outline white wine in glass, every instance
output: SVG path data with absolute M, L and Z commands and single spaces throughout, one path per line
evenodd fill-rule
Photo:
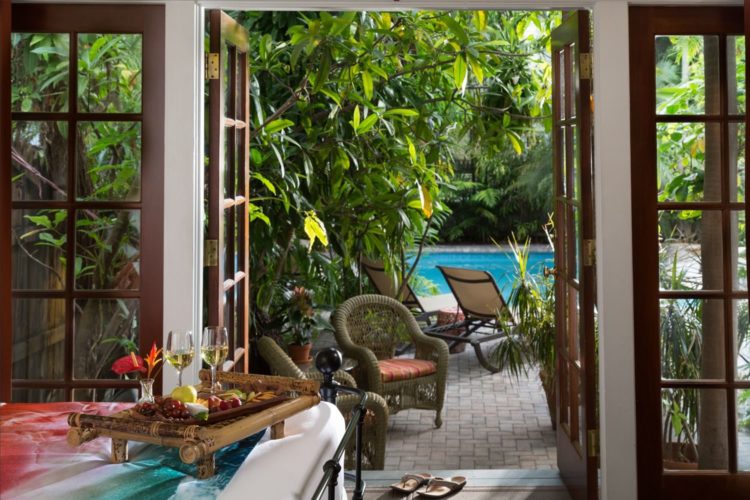
M 201 357 L 211 368 L 211 394 L 214 394 L 220 390 L 221 386 L 217 382 L 216 377 L 217 367 L 223 364 L 227 357 L 228 353 L 228 339 L 226 327 L 210 326 L 204 329 L 201 345 Z
M 164 352 L 164 358 L 178 371 L 178 386 L 182 386 L 182 373 L 185 367 L 189 366 L 194 358 L 195 350 L 192 331 L 188 330 L 174 330 L 169 332 Z

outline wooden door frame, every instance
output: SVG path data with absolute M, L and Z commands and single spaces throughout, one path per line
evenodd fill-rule
M 73 291 L 73 266 L 68 266 L 65 291 L 60 296 L 72 302 L 74 295 L 89 298 L 108 298 L 132 295 L 140 298 L 139 314 L 140 318 L 139 347 L 141 352 L 147 352 L 153 342 L 163 345 L 163 271 L 164 185 L 165 11 L 164 6 L 129 5 L 41 4 L 17 4 L 12 6 L 13 16 L 12 30 L 35 32 L 104 33 L 143 33 L 143 66 L 144 80 L 142 100 L 141 123 L 149 125 L 142 127 L 141 166 L 141 200 L 137 203 L 141 211 L 151 215 L 140 218 L 141 242 L 140 276 L 148 276 L 148 287 L 143 286 L 135 293 L 128 291 Z M 116 379 L 76 380 L 72 374 L 73 342 L 73 321 L 72 306 L 68 304 L 66 314 L 65 376 L 63 380 L 24 380 L 15 385 L 12 381 L 12 323 L 3 338 L 11 347 L 2 351 L 2 367 L 9 372 L 7 385 L 20 388 L 65 388 L 67 400 L 72 397 L 71 390 L 78 388 L 138 387 L 136 382 Z M 49 203 L 67 210 L 82 204 L 93 208 L 122 209 L 132 208 L 134 204 L 129 202 L 77 202 L 74 190 L 74 169 L 69 169 L 68 185 L 69 195 L 66 201 Z M 77 98 L 71 86 L 68 112 L 57 113 L 62 120 L 85 120 L 87 115 L 102 120 L 104 114 L 87 114 L 78 112 L 75 105 Z M 10 223 L 10 208 L 14 203 L 10 198 L 10 177 L 3 177 L 2 193 L 8 193 L 7 216 Z M 11 307 L 11 273 L 7 272 L 2 284 L 8 292 L 7 304 Z M 75 226 L 70 223 L 67 232 L 68 242 L 75 242 Z M 22 291 L 24 297 L 45 296 L 48 292 Z M 161 374 L 154 383 L 158 394 L 162 389 Z M 7 120 L 2 120 L 3 126 L 10 127 L 13 114 L 9 113 Z M 10 241 L 2 247 L 10 259 Z M 122 114 L 112 113 L 112 120 L 125 119 Z M 10 143 L 2 160 L 10 158 Z M 10 142 L 10 128 L 2 137 Z M 3 176 L 10 175 L 10 168 L 3 169 Z M 76 71 L 71 71 L 71 81 L 75 80 Z M 7 81 L 9 86 L 11 77 L 8 72 Z M 9 390 L 7 402 L 12 398 Z
M 567 327 L 561 307 L 556 307 L 557 342 L 556 409 L 558 464 L 566 461 L 582 464 L 583 476 L 558 466 L 566 485 L 576 497 L 594 499 L 598 497 L 597 470 L 598 462 L 595 453 L 590 453 L 597 445 L 590 441 L 589 431 L 598 428 L 596 402 L 597 378 L 596 374 L 594 313 L 596 268 L 594 262 L 587 262 L 585 258 L 586 251 L 584 242 L 595 238 L 594 226 L 592 120 L 589 98 L 592 92 L 591 75 L 580 75 L 580 54 L 590 54 L 590 18 L 587 11 L 573 11 L 555 30 L 560 36 L 552 38 L 553 70 L 558 79 L 565 77 L 566 102 L 559 103 L 557 91 L 553 89 L 553 112 L 557 121 L 560 114 L 560 106 L 575 101 L 576 138 L 580 162 L 573 157 L 572 139 L 563 148 L 566 164 L 577 163 L 580 180 L 578 207 L 581 224 L 577 255 L 572 256 L 573 261 L 577 260 L 580 274 L 578 289 L 579 302 L 578 357 L 580 364 L 581 399 L 576 406 L 583 406 L 584 412 L 576 417 L 583 420 L 572 433 L 584 431 L 580 437 L 581 449 L 576 449 L 563 428 L 571 423 L 561 423 L 563 390 L 560 372 L 561 363 L 567 363 L 562 354 L 567 351 L 561 343 L 569 338 L 561 333 Z M 556 217 L 556 304 L 560 304 L 568 278 L 568 271 L 572 264 L 568 249 L 563 249 L 565 228 L 559 227 L 559 210 L 568 208 L 570 202 L 576 203 L 569 191 L 577 181 L 570 168 L 565 169 L 566 179 L 558 178 L 562 168 L 555 163 L 554 169 L 555 177 L 554 190 Z M 563 62 L 570 70 L 561 71 L 559 59 L 554 52 L 561 47 L 556 38 L 565 46 L 576 40 L 570 59 Z M 557 163 L 562 139 L 555 122 L 553 133 L 554 146 L 553 161 Z M 568 107 L 565 113 L 567 119 L 572 110 Z M 568 237 L 576 235 L 575 228 Z M 562 185 L 567 185 L 562 196 Z M 571 102 L 567 99 L 573 91 Z M 565 257 L 569 262 L 561 261 Z
M 249 146 L 250 117 L 249 110 L 249 34 L 233 19 L 221 10 L 208 10 L 207 15 L 210 33 L 209 52 L 218 55 L 219 77 L 209 79 L 208 134 L 208 218 L 209 222 L 206 232 L 206 239 L 216 241 L 218 252 L 215 264 L 207 266 L 207 325 L 224 325 L 230 333 L 230 355 L 235 367 L 247 373 L 250 367 L 249 324 L 249 245 L 246 240 L 249 227 L 249 216 L 246 209 L 249 199 L 249 167 L 250 163 Z M 229 172 L 240 187 L 240 193 L 230 193 L 236 204 L 226 208 L 223 192 L 227 184 L 224 175 L 228 172 L 224 152 L 226 146 L 238 168 Z M 243 207 L 236 225 L 231 231 L 239 230 L 241 234 L 236 248 L 232 237 L 225 243 L 223 227 L 228 209 L 232 211 L 228 217 L 233 225 L 237 216 L 236 207 Z M 224 43 L 236 48 L 228 53 L 231 83 L 230 94 L 226 96 L 223 55 Z M 226 325 L 222 307 L 218 305 L 223 297 L 227 299 L 234 322 L 241 331 L 233 332 L 234 325 Z M 233 117 L 224 117 L 225 103 L 230 100 Z M 238 100 L 235 94 L 239 77 L 242 81 L 242 95 Z M 234 337 L 244 342 L 241 347 L 234 345 Z M 236 114 L 237 108 L 246 119 L 238 120 Z M 226 256 L 232 255 L 228 262 L 222 250 L 226 246 Z M 238 151 L 237 142 L 247 145 Z M 241 366 L 236 365 L 239 357 L 243 357 Z M 239 262 L 234 262 L 234 255 L 240 255 Z M 243 74 L 237 72 L 237 67 L 242 68 Z M 232 294 L 231 298 L 225 296 L 230 290 Z M 232 277 L 227 277 L 227 271 L 231 271 Z
M 11 153 L 11 116 L 10 112 L 11 102 L 10 82 L 11 28 L 11 0 L 0 0 L 0 235 L 11 235 L 11 198 L 12 194 L 10 161 Z M 0 402 L 11 400 L 11 386 L 12 366 L 10 360 L 13 342 L 12 338 L 11 295 L 11 252 L 10 245 L 0 244 L 0 286 L 4 292 L 0 294 L 0 349 L 2 360 L 0 364 Z
M 635 377 L 636 403 L 636 428 L 638 496 L 644 499 L 673 493 L 684 499 L 695 498 L 707 498 L 708 494 L 723 498 L 739 488 L 750 488 L 750 474 L 735 474 L 708 471 L 688 472 L 664 472 L 662 463 L 661 396 L 661 374 L 659 340 L 659 276 L 659 240 L 655 230 L 658 226 L 657 183 L 655 165 L 657 156 L 655 126 L 657 122 L 655 93 L 656 85 L 654 63 L 654 38 L 657 34 L 678 35 L 707 35 L 728 33 L 743 34 L 743 18 L 749 14 L 740 7 L 630 7 L 630 25 L 639 27 L 630 31 L 631 147 L 632 156 L 631 176 L 633 239 L 634 316 L 636 332 L 634 340 L 637 355 Z M 729 422 L 736 416 L 732 403 L 728 402 Z M 654 228 L 653 234 L 645 235 L 637 229 Z M 701 19 L 700 30 L 695 29 L 695 18 Z M 725 344 L 725 355 L 729 356 L 731 344 Z M 729 446 L 729 461 L 731 469 L 733 449 Z M 736 433 L 736 428 L 728 424 L 728 433 Z

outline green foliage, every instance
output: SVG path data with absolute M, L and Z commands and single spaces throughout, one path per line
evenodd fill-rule
M 384 259 L 388 268 L 404 272 L 406 250 L 434 241 L 450 210 L 446 205 L 446 190 L 450 191 L 456 159 L 485 155 L 488 166 L 502 150 L 521 154 L 533 139 L 533 120 L 543 123 L 550 113 L 549 65 L 544 56 L 551 26 L 559 20 L 559 15 L 536 12 L 405 12 L 328 12 L 245 12 L 232 14 L 250 30 L 252 61 L 252 169 L 251 244 L 253 299 L 261 320 L 294 282 L 315 290 L 318 300 L 333 304 L 364 289 L 357 267 L 361 256 Z M 308 256 L 297 251 L 298 241 L 304 238 L 304 218 L 312 214 L 319 219 L 330 245 L 324 250 L 310 237 L 312 248 L 326 255 Z
M 507 301 L 511 316 L 516 324 L 512 332 L 497 344 L 491 354 L 492 362 L 502 369 L 506 369 L 514 376 L 526 375 L 530 366 L 534 366 L 540 369 L 546 387 L 550 387 L 555 373 L 556 362 L 555 295 L 554 279 L 548 275 L 541 276 L 528 272 L 529 239 L 521 246 L 513 235 L 508 241 L 514 257 L 515 272 L 513 286 Z M 551 217 L 543 229 L 551 246 L 554 239 L 552 235 L 554 229 Z M 499 320 L 509 320 L 500 316 Z
M 545 238 L 542 227 L 548 213 L 552 211 L 552 183 L 551 146 L 548 135 L 541 133 L 527 136 L 527 147 L 520 156 L 508 148 L 489 158 L 472 159 L 460 162 L 455 176 L 446 190 L 444 201 L 451 210 L 451 214 L 441 229 L 440 236 L 443 241 L 489 243 L 494 237 L 515 234 L 521 241 L 528 238 L 541 243 Z

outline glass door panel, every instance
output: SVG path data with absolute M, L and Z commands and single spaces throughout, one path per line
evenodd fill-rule
M 120 380 L 111 370 L 112 361 L 133 351 L 145 352 L 154 340 L 161 344 L 163 149 L 163 111 L 157 104 L 163 101 L 163 75 L 153 68 L 163 68 L 163 7 L 48 5 L 13 5 L 11 80 L 12 136 L 11 152 L 12 220 L 11 236 L 13 327 L 13 398 L 106 400 L 133 398 L 136 381 Z M 146 101 L 156 104 L 144 110 Z
M 750 488 L 750 476 L 736 475 L 747 466 L 747 425 L 740 419 L 746 406 L 748 336 L 744 308 L 747 304 L 745 172 L 745 42 L 741 9 L 673 8 L 647 12 L 633 7 L 630 22 L 634 26 L 648 19 L 648 28 L 631 39 L 631 53 L 641 54 L 631 67 L 631 93 L 639 98 L 633 102 L 633 232 L 637 369 L 639 493 L 644 498 L 651 494 L 666 498 L 683 495 L 687 491 L 698 497 L 730 498 Z

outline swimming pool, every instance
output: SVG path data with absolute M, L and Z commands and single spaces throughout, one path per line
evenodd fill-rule
M 452 293 L 436 265 L 474 269 L 490 271 L 506 299 L 511 290 L 515 271 L 515 260 L 511 251 L 479 251 L 465 252 L 445 250 L 424 252 L 417 266 L 416 274 L 431 281 L 437 285 L 439 294 Z M 542 274 L 544 266 L 554 267 L 554 253 L 549 251 L 534 251 L 529 253 L 529 271 L 534 274 Z

